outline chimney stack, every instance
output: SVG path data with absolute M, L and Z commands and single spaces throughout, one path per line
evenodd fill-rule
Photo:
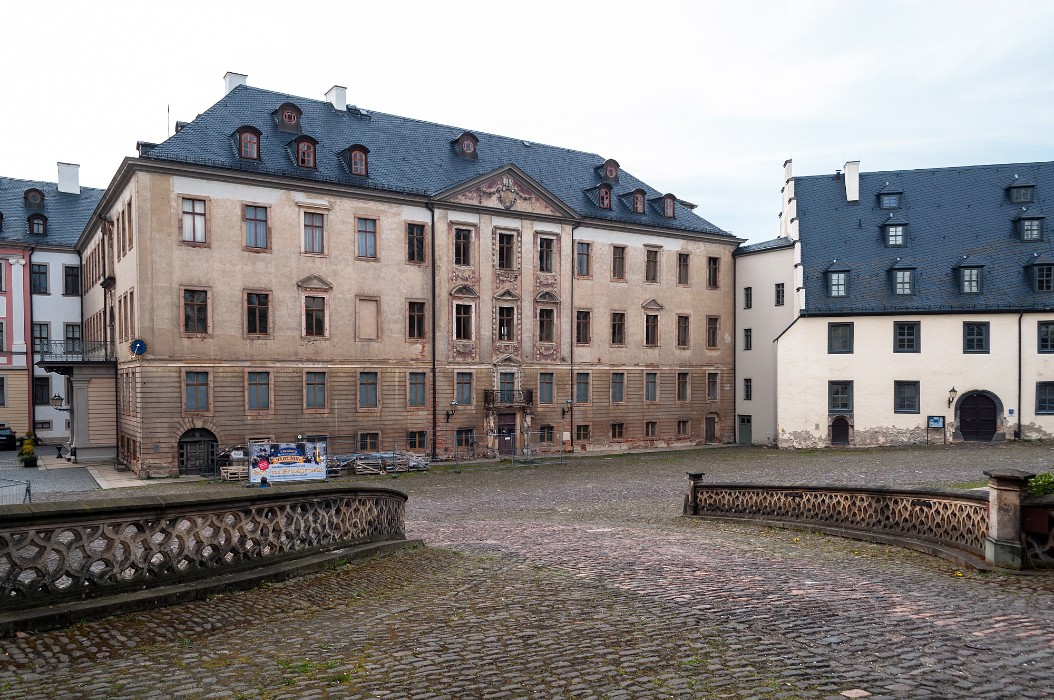
M 327 101 L 337 110 L 342 112 L 346 110 L 347 104 L 346 98 L 347 88 L 339 85 L 334 85 L 325 94 Z
M 246 84 L 247 76 L 248 75 L 231 72 L 227 72 L 224 77 L 225 89 L 225 95 L 229 93 L 237 87 Z
M 79 164 L 57 163 L 58 169 L 58 179 L 57 188 L 58 192 L 80 195 L 79 174 Z
M 844 166 L 844 171 L 846 198 L 847 202 L 853 203 L 859 201 L 859 161 L 847 161 Z

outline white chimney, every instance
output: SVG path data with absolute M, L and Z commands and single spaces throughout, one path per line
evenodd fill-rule
M 859 161 L 847 161 L 844 166 L 844 177 L 846 196 L 847 202 L 859 202 Z
M 227 72 L 224 77 L 225 89 L 225 94 L 229 93 L 238 86 L 245 85 L 247 80 L 247 75 L 231 72 Z
M 327 101 L 337 110 L 342 112 L 346 110 L 347 103 L 346 98 L 347 88 L 339 85 L 334 85 L 325 94 Z
M 58 192 L 80 195 L 79 176 L 79 164 L 57 163 L 58 169 L 58 179 L 57 188 Z

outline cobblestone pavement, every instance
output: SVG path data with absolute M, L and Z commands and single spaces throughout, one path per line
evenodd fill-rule
M 315 575 L 205 601 L 0 641 L 0 698 L 839 698 L 1025 698 L 1054 696 L 1054 579 L 1043 576 L 1014 577 L 973 572 L 915 552 L 810 534 L 680 518 L 687 470 L 704 470 L 717 481 L 828 482 L 964 486 L 983 480 L 981 470 L 998 465 L 1046 471 L 1054 454 L 1046 444 L 977 449 L 908 449 L 810 453 L 733 449 L 596 458 L 534 468 L 485 466 L 368 481 L 408 492 L 408 536 L 424 538 L 430 547 L 345 566 Z
M 95 489 L 98 485 L 86 469 L 74 467 L 55 469 L 24 468 L 18 458 L 18 450 L 0 451 L 0 479 L 29 481 L 34 501 L 39 494 L 61 494 L 74 491 L 80 492 Z M 40 446 L 39 450 L 52 449 L 47 446 Z

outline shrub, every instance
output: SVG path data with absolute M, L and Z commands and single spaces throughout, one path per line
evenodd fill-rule
M 1054 475 L 1050 472 L 1045 472 L 1035 476 L 1029 480 L 1028 484 L 1029 488 L 1029 494 L 1035 496 L 1049 495 L 1054 494 Z
M 35 454 L 34 442 L 32 438 L 32 433 L 27 433 L 22 443 L 21 456 L 26 457 L 34 456 Z

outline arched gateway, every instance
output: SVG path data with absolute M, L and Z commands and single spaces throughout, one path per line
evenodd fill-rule
M 202 428 L 197 428 L 186 431 L 180 438 L 178 444 L 178 467 L 180 476 L 189 475 L 211 475 L 216 473 L 217 469 L 216 458 L 218 441 L 215 435 L 210 431 Z

